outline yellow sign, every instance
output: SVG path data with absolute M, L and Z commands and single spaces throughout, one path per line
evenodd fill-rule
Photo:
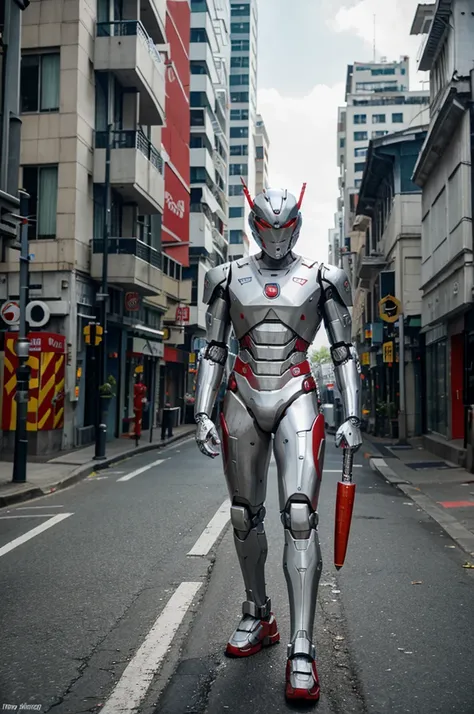
M 382 320 L 389 323 L 393 323 L 397 321 L 402 311 L 401 303 L 398 299 L 390 295 L 388 295 L 379 301 L 379 315 Z
M 193 352 L 192 351 L 189 355 L 189 364 L 195 364 L 196 360 L 196 354 Z
M 163 341 L 169 340 L 170 336 L 170 331 L 168 327 L 164 327 L 162 328 L 163 332 Z
M 383 362 L 386 363 L 393 363 L 394 359 L 393 350 L 393 341 L 383 343 Z
M 365 352 L 361 354 L 361 364 L 364 365 L 370 365 L 370 354 L 369 352 Z

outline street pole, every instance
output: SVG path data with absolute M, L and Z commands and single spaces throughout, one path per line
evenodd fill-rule
M 404 321 L 404 314 L 402 313 L 398 317 L 399 331 L 399 413 L 399 438 L 398 445 L 407 445 L 407 429 L 406 406 L 405 368 L 405 344 Z
M 19 5 L 12 0 L 6 0 L 4 11 L 3 51 L 3 78 L 2 133 L 2 152 L 0 168 L 0 189 L 13 196 L 17 196 L 20 158 L 21 120 L 19 115 L 20 93 L 21 32 L 21 10 Z
M 103 328 L 101 347 L 101 356 L 99 373 L 100 386 L 105 385 L 107 381 L 107 321 L 108 299 L 108 251 L 110 232 L 111 206 L 110 173 L 111 149 L 111 135 L 112 125 L 108 123 L 105 159 L 105 196 L 103 238 L 103 253 L 102 272 L 101 291 L 97 298 L 100 302 L 100 323 Z M 105 397 L 101 397 L 100 391 L 97 389 L 98 401 L 98 407 L 97 411 L 99 423 L 96 429 L 95 460 L 102 460 L 106 459 L 107 416 L 108 410 L 105 406 L 111 402 Z
M 29 381 L 30 369 L 27 363 L 29 356 L 29 341 L 27 335 L 26 310 L 28 302 L 29 273 L 28 234 L 28 208 L 29 196 L 26 192 L 20 191 L 20 211 L 22 218 L 20 226 L 19 289 L 19 308 L 20 312 L 18 337 L 16 343 L 16 352 L 19 362 L 17 373 L 16 401 L 17 405 L 15 440 L 13 472 L 12 483 L 26 483 L 28 449 L 27 420 Z

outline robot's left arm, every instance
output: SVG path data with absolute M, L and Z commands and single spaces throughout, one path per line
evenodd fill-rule
M 335 369 L 336 382 L 342 398 L 345 420 L 338 430 L 336 437 L 336 446 L 342 445 L 355 450 L 359 448 L 362 442 L 360 430 L 361 417 L 360 396 L 360 365 L 356 349 L 353 343 L 351 334 L 352 322 L 349 308 L 352 304 L 352 293 L 350 284 L 346 274 L 342 269 L 332 266 L 321 266 L 320 275 L 320 280 L 322 291 L 321 308 L 325 325 L 330 343 L 330 350 Z

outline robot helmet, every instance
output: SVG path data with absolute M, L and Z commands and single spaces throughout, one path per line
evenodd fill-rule
M 243 179 L 242 178 L 243 189 L 251 210 L 249 217 L 249 223 L 252 234 L 259 247 L 270 257 L 277 260 L 282 259 L 292 250 L 299 236 L 302 220 L 300 209 L 307 184 L 303 184 L 299 200 L 285 189 L 266 189 L 253 200 Z

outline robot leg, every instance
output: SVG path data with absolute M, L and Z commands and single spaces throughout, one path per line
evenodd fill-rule
M 324 417 L 318 413 L 315 394 L 311 393 L 300 397 L 290 405 L 276 432 L 274 446 L 278 470 L 281 516 L 285 531 L 285 542 L 283 564 L 289 594 L 291 630 L 286 677 L 286 698 L 318 700 L 320 692 L 315 660 L 315 648 L 312 641 L 317 594 L 322 567 L 322 560 L 317 529 L 318 522 L 317 507 L 324 456 Z
M 260 430 L 237 395 L 228 391 L 224 404 L 224 409 L 221 419 L 225 473 L 231 502 L 231 520 L 234 531 L 234 541 L 244 581 L 247 598 L 242 607 L 242 619 L 227 645 L 227 654 L 234 656 L 248 656 L 257 652 L 263 647 L 280 641 L 275 619 L 271 612 L 271 602 L 267 596 L 264 571 L 267 554 L 267 542 L 264 527 L 266 484 L 268 467 L 271 454 L 271 436 Z

